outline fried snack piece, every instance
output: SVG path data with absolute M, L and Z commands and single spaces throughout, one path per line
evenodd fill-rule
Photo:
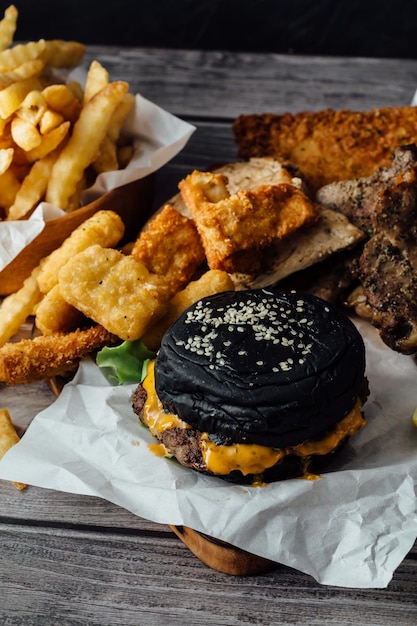
M 45 41 L 45 47 L 40 56 L 46 65 L 57 68 L 67 68 L 74 67 L 80 63 L 85 53 L 85 45 L 76 41 L 70 41 L 58 39 L 54 39 Z
M 70 332 L 79 328 L 85 323 L 85 318 L 80 311 L 66 302 L 61 295 L 59 285 L 55 285 L 42 299 L 36 308 L 35 323 L 37 328 L 41 331 L 43 335 L 48 335 L 59 332 Z
M 170 285 L 173 294 L 180 290 L 191 278 L 199 266 L 204 262 L 205 256 L 199 235 L 193 221 L 187 217 L 182 215 L 167 203 L 148 223 L 146 227 L 142 230 L 131 251 L 133 257 L 145 265 L 149 272 L 163 276 Z
M 82 106 L 80 101 L 71 90 L 68 85 L 62 84 L 53 84 L 44 88 L 41 93 L 47 105 L 54 111 L 63 115 L 64 119 L 74 123 L 78 119 Z
M 199 279 L 189 282 L 185 288 L 174 295 L 167 304 L 167 310 L 164 316 L 144 333 L 142 340 L 145 346 L 152 351 L 158 351 L 162 338 L 166 331 L 184 311 L 196 301 L 206 296 L 225 291 L 230 291 L 234 290 L 234 284 L 229 274 L 220 270 L 208 270 Z
M 238 147 L 238 155 L 245 159 L 252 157 L 273 156 L 290 162 L 300 170 L 312 192 L 322 186 L 334 181 L 356 178 L 371 175 L 376 169 L 390 164 L 393 151 L 397 146 L 417 142 L 417 107 L 408 106 L 404 107 L 386 107 L 363 112 L 345 110 L 337 111 L 329 109 L 321 111 L 279 115 L 269 113 L 241 115 L 234 121 L 233 130 Z
M 15 82 L 6 87 L 0 91 L 0 118 L 3 120 L 7 120 L 11 115 L 17 111 L 21 104 L 29 93 L 34 90 L 39 90 L 40 84 L 36 78 L 28 78 L 28 79 Z
M 11 164 L 13 159 L 13 155 L 14 151 L 13 148 L 2 148 L 4 149 L 0 149 L 0 176 L 6 172 L 9 168 Z
M 0 306 L 0 346 L 6 343 L 12 336 L 16 334 L 22 324 L 33 311 L 35 306 L 40 300 L 42 296 L 39 287 L 37 278 L 39 273 L 39 267 L 36 267 L 28 278 L 24 282 L 21 288 L 16 292 L 11 294 L 4 299 Z
M 58 156 L 58 151 L 53 151 L 41 159 L 34 162 L 30 170 L 23 180 L 18 191 L 16 193 L 13 204 L 9 208 L 7 216 L 7 220 L 16 220 L 21 219 L 29 214 L 36 206 L 42 198 L 47 187 L 48 181 L 54 164 Z
M 164 314 L 170 293 L 167 283 L 163 278 L 149 272 L 144 265 L 130 256 L 126 256 L 114 249 L 105 248 L 94 244 L 68 261 L 59 271 L 59 286 L 62 297 L 89 318 L 97 322 L 122 339 L 131 341 L 141 338 L 148 326 Z
M 0 50 L 4 50 L 8 48 L 13 42 L 14 36 L 16 29 L 17 25 L 18 11 L 14 5 L 10 5 L 9 7 L 5 9 L 3 17 L 0 22 Z
M 41 270 L 38 276 L 38 281 L 40 289 L 43 293 L 47 293 L 52 287 L 58 283 L 58 272 L 73 256 L 94 244 L 99 244 L 104 247 L 111 247 L 116 245 L 121 239 L 124 233 L 124 225 L 122 220 L 118 214 L 109 210 L 103 210 L 98 212 L 75 229 L 59 248 L 52 252 L 42 264 Z
M 36 78 L 40 76 L 45 67 L 43 61 L 39 59 L 34 59 L 26 62 L 12 70 L 0 74 L 0 86 L 4 88 L 9 86 L 13 83 L 32 78 Z
M 68 135 L 70 130 L 70 121 L 66 121 L 43 135 L 40 144 L 30 150 L 24 151 L 17 148 L 15 152 L 16 158 L 16 162 L 23 164 L 28 163 L 30 164 L 45 157 L 61 145 Z
M 109 82 L 109 73 L 97 60 L 93 60 L 90 65 L 87 73 L 84 90 L 83 102 L 84 104 L 91 100 L 93 96 L 97 94 L 100 90 L 107 86 Z
M 104 172 L 118 169 L 122 166 L 119 148 L 123 147 L 118 145 L 119 140 L 121 136 L 122 127 L 130 111 L 133 107 L 135 102 L 135 97 L 132 93 L 127 93 L 114 112 L 108 127 L 107 133 L 100 146 L 98 156 L 92 165 L 97 174 Z M 131 143 L 124 147 L 129 149 L 129 155 L 127 161 L 131 159 L 133 148 Z
M 82 177 L 86 168 L 94 162 L 98 155 L 100 146 L 105 137 L 114 112 L 128 91 L 130 85 L 123 81 L 117 81 L 109 84 L 96 94 L 83 106 L 78 119 L 73 126 L 71 136 L 62 151 L 53 168 L 46 194 L 46 201 L 65 210 L 77 188 L 77 183 Z
M 33 382 L 67 374 L 77 368 L 79 361 L 93 351 L 114 343 L 119 339 L 100 325 L 90 327 L 69 333 L 59 333 L 46 336 L 41 335 L 32 339 L 24 339 L 16 343 L 8 343 L 0 348 L 0 381 L 9 385 L 28 384 Z
M 3 408 L 4 409 L 0 409 L 0 460 L 8 450 L 14 445 L 20 441 L 19 435 L 18 435 L 12 422 L 10 414 L 8 410 Z
M 46 42 L 43 38 L 37 41 L 30 41 L 26 43 L 14 45 L 15 46 L 0 51 L 0 71 L 1 73 L 13 70 L 27 62 L 40 58 L 45 51 L 46 47 Z
M 0 175 L 0 205 L 3 209 L 7 210 L 14 201 L 14 199 L 20 187 L 20 183 L 14 172 L 13 173 L 9 167 L 4 173 Z
M 178 184 L 184 201 L 189 209 L 201 238 L 209 267 L 230 272 L 243 272 L 253 270 L 257 255 L 262 248 L 283 239 L 303 226 L 313 223 L 319 218 L 318 208 L 301 190 L 291 184 L 263 185 L 253 190 L 240 190 L 231 196 L 227 187 L 227 177 L 218 173 L 194 171 Z
M 8 410 L 3 408 L 4 409 L 0 409 L 0 460 L 10 448 L 20 441 L 19 435 L 17 433 Z M 23 490 L 27 485 L 23 483 L 13 482 L 13 486 L 19 490 Z

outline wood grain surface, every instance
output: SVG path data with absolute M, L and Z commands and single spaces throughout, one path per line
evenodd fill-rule
M 260 576 L 235 577 L 212 570 L 199 561 L 168 527 L 152 523 L 100 499 L 63 493 L 31 487 L 19 492 L 6 482 L 0 480 L 0 625 L 5 626 L 29 625 L 33 626 L 126 625 L 142 626 L 189 624 L 195 626 L 302 624 L 411 626 L 417 622 L 417 548 L 413 549 L 396 571 L 388 588 L 381 590 L 354 590 L 325 587 L 300 572 L 281 566 Z M 330 107 L 364 109 L 380 106 L 409 104 L 417 84 L 417 61 L 300 57 L 269 54 L 245 54 L 172 50 L 90 47 L 85 62 L 97 57 L 108 69 L 113 79 L 129 80 L 132 88 L 162 107 L 195 124 L 197 129 L 185 150 L 157 174 L 155 207 L 176 192 L 178 180 L 192 169 L 236 159 L 236 151 L 231 130 L 232 119 L 242 112 L 292 111 Z M 0 386 L 1 406 L 8 407 L 21 435 L 38 411 L 50 404 L 55 397 L 46 382 L 34 385 L 11 388 Z

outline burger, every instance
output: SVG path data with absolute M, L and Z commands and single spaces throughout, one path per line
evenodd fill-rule
M 361 410 L 367 396 L 364 343 L 354 324 L 345 314 L 316 296 L 275 289 L 250 289 L 241 291 L 227 291 L 203 298 L 188 308 L 166 332 L 156 358 L 149 364 L 146 376 L 133 395 L 133 410 L 158 441 L 163 455 L 174 457 L 182 465 L 203 473 L 238 483 L 265 483 L 297 476 L 311 477 L 347 439 L 362 429 L 366 423 Z

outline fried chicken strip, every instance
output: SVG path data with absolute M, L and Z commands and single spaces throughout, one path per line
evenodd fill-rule
M 85 329 L 79 329 L 70 333 L 59 333 L 46 336 L 41 335 L 32 339 L 24 339 L 15 343 L 8 343 L 0 348 L 0 381 L 9 385 L 28 384 L 33 382 L 67 374 L 75 370 L 80 360 L 91 352 L 116 342 L 119 339 L 98 324 Z
M 378 168 L 389 166 L 394 149 L 402 144 L 417 143 L 417 107 L 407 106 L 405 107 L 386 107 L 364 112 L 345 110 L 336 111 L 331 109 L 314 112 L 287 113 L 279 115 L 269 113 L 241 115 L 234 122 L 233 129 L 238 148 L 239 156 L 243 158 L 273 156 L 290 162 L 299 169 L 312 192 L 331 182 L 361 177 L 370 175 Z

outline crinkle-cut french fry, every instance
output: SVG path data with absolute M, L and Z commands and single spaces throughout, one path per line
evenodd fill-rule
M 93 351 L 99 349 L 105 345 L 112 345 L 118 338 L 100 326 L 96 325 L 87 328 L 74 331 L 70 333 L 57 333 L 45 336 L 41 335 L 31 339 L 24 339 L 16 343 L 10 342 L 0 347 L 0 381 L 10 385 L 26 384 L 66 374 L 75 370 L 80 360 Z
M 106 136 L 102 142 L 99 149 L 99 155 L 92 165 L 97 173 L 115 170 L 119 169 L 118 150 L 117 143 L 119 139 L 123 125 L 131 109 L 134 104 L 135 98 L 133 94 L 127 93 L 115 111 L 109 124 Z
M 46 194 L 46 201 L 65 210 L 68 202 L 75 191 L 77 183 L 85 170 L 97 157 L 100 145 L 106 135 L 108 126 L 115 110 L 128 90 L 128 83 L 120 81 L 109 84 L 92 98 L 82 109 L 79 117 L 73 128 L 71 136 L 62 151 L 53 169 Z
M 134 148 L 132 144 L 124 145 L 117 148 L 117 155 L 118 165 L 119 169 L 124 169 L 132 159 L 134 151 Z
M 128 115 L 132 109 L 135 103 L 135 95 L 129 92 L 128 91 L 114 112 L 107 131 L 107 136 L 114 142 L 118 142 L 122 128 L 125 121 Z
M 9 118 L 19 107 L 29 92 L 39 88 L 39 82 L 33 78 L 20 81 L 12 84 L 0 91 L 0 116 L 3 120 Z
M 42 136 L 41 143 L 36 147 L 27 151 L 19 151 L 20 160 L 17 156 L 15 161 L 19 161 L 22 163 L 32 163 L 43 158 L 57 148 L 64 141 L 68 134 L 70 129 L 70 121 L 66 121 Z
M 23 180 L 15 196 L 13 203 L 9 208 L 7 218 L 9 220 L 18 220 L 23 218 L 29 214 L 43 198 L 48 182 L 51 171 L 58 155 L 58 151 L 54 151 L 42 159 L 34 162 L 29 172 Z
M 7 49 L 13 42 L 14 37 L 17 25 L 18 11 L 14 5 L 10 5 L 9 7 L 5 9 L 3 17 L 0 22 L 0 51 Z
M 94 244 L 99 244 L 105 247 L 113 247 L 122 239 L 124 232 L 124 225 L 122 220 L 118 214 L 110 210 L 99 211 L 76 228 L 60 247 L 53 251 L 43 262 L 38 278 L 38 283 L 42 293 L 46 293 L 52 289 L 58 282 L 58 272 L 73 256 Z
M 43 298 L 38 305 L 36 309 L 35 323 L 37 328 L 41 331 L 43 335 L 48 335 L 59 332 L 70 332 L 75 330 L 80 327 L 85 319 L 82 313 L 74 307 L 69 304 L 63 299 L 59 289 L 59 285 L 55 285 Z
M 77 120 L 81 111 L 82 105 L 79 99 L 74 94 L 69 85 L 59 84 L 52 84 L 54 85 L 49 85 L 43 89 L 42 94 L 49 108 L 63 115 L 65 119 L 73 123 Z
M 9 168 L 12 162 L 13 158 L 14 151 L 13 148 L 2 148 L 4 149 L 0 149 L 0 176 L 6 172 Z
M 18 192 L 21 183 L 10 167 L 4 173 L 0 175 L 0 206 L 4 209 L 8 210 L 10 206 L 14 201 L 17 192 Z
M 37 280 L 39 269 L 38 265 L 32 272 L 30 276 L 25 280 L 21 288 L 4 299 L 0 306 L 0 346 L 8 342 L 10 338 L 14 336 L 30 314 L 33 312 L 35 306 L 42 297 Z
M 4 408 L 0 408 L 0 460 L 11 447 L 20 441 L 19 435 L 18 435 L 12 422 L 10 414 L 8 410 Z
M 189 282 L 187 286 L 172 297 L 167 304 L 167 310 L 163 317 L 148 329 L 142 337 L 142 341 L 147 348 L 152 351 L 157 351 L 160 346 L 162 338 L 166 331 L 185 310 L 199 299 L 217 293 L 225 291 L 234 291 L 234 284 L 229 274 L 219 270 L 208 270 L 199 279 Z
M 77 41 L 70 41 L 58 39 L 51 40 L 46 40 L 44 49 L 40 55 L 45 64 L 51 67 L 62 68 L 74 67 L 80 63 L 85 53 L 85 45 Z
M 16 431 L 9 412 L 7 409 L 2 408 L 0 411 L 0 460 L 5 455 L 8 450 L 21 440 Z M 12 485 L 19 490 L 23 490 L 27 485 L 23 483 L 16 482 L 12 482 Z
M 45 134 L 57 127 L 65 121 L 64 116 L 58 112 L 54 111 L 50 109 L 46 109 L 39 121 L 39 130 L 41 134 Z
M 41 39 L 36 42 L 32 41 L 22 44 L 18 44 L 1 51 L 0 52 L 0 72 L 6 72 L 14 69 L 31 60 L 40 58 L 46 47 L 46 43 L 44 39 Z
M 86 315 L 122 339 L 131 341 L 141 338 L 147 328 L 164 314 L 169 295 L 169 291 L 163 278 L 149 272 L 144 265 L 130 256 L 126 256 L 114 249 L 104 248 L 99 245 L 93 245 L 73 257 L 59 271 L 59 286 L 63 298 Z
M 84 171 L 83 175 L 78 182 L 74 193 L 68 201 L 67 204 L 66 211 L 68 213 L 80 208 L 81 204 L 81 196 L 83 192 L 87 187 L 87 176 Z
M 4 88 L 15 82 L 17 82 L 31 78 L 38 77 L 42 72 L 45 66 L 44 62 L 39 59 L 33 59 L 12 70 L 0 74 L 0 87 Z
M 16 112 L 16 116 L 21 119 L 31 123 L 32 125 L 38 125 L 47 108 L 47 104 L 43 95 L 40 90 L 33 90 L 28 93 L 17 110 Z
M 87 74 L 84 90 L 83 104 L 85 104 L 92 99 L 93 96 L 95 95 L 109 83 L 109 73 L 97 60 L 93 60 L 90 65 Z
M 16 116 L 11 120 L 11 134 L 15 144 L 25 151 L 29 151 L 39 146 L 42 141 L 42 136 L 38 128 L 30 122 L 29 122 Z
M 110 171 L 117 170 L 119 166 L 116 144 L 107 136 L 106 136 L 100 145 L 99 154 L 92 165 L 94 169 L 97 174 Z

